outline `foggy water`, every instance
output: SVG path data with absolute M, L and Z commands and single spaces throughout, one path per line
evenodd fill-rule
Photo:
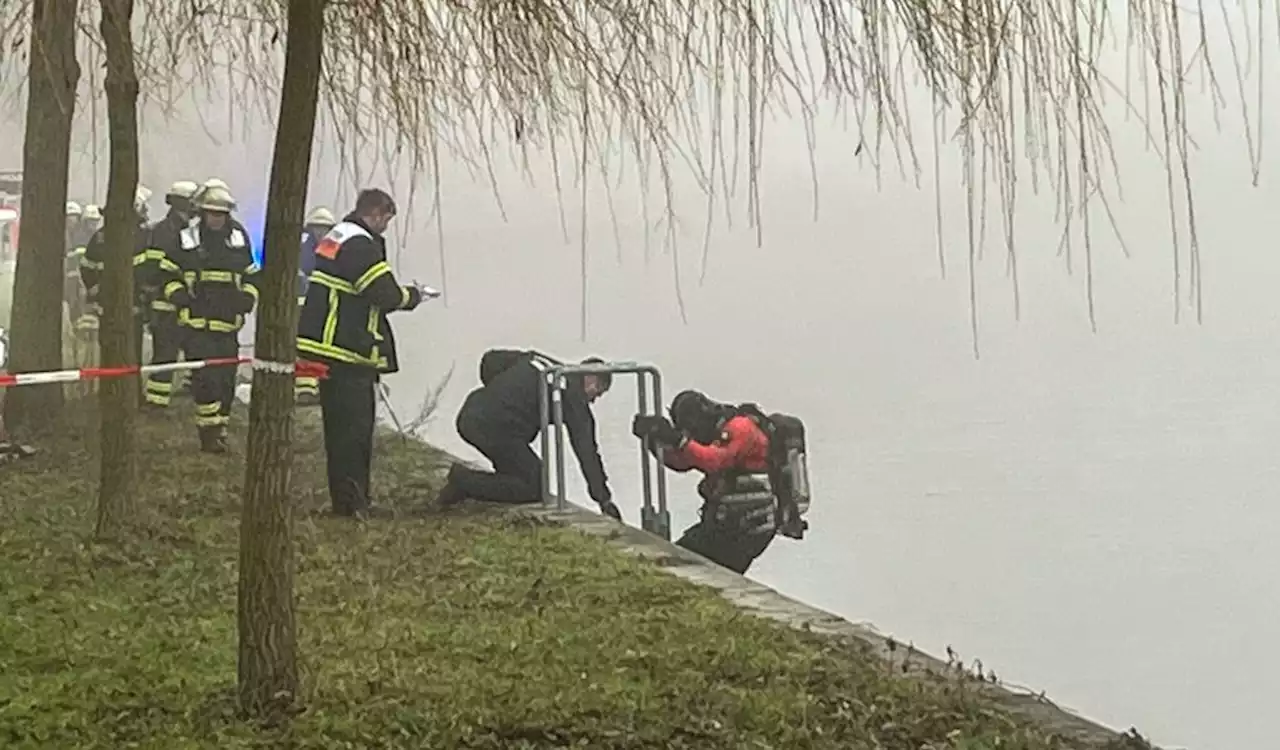
M 581 206 L 568 173 L 563 203 L 555 196 L 545 153 L 532 187 L 513 168 L 498 165 L 505 220 L 488 185 L 451 163 L 440 176 L 444 246 L 429 207 L 430 176 L 419 175 L 415 205 L 398 223 L 392 246 L 401 275 L 446 288 L 447 298 L 395 318 L 405 372 L 389 379 L 398 412 L 407 413 L 452 365 L 456 369 L 429 439 L 471 458 L 452 430 L 453 411 L 476 381 L 478 356 L 492 346 L 532 347 L 563 355 L 645 360 L 662 367 L 668 397 L 685 387 L 798 415 L 808 423 L 815 497 L 808 540 L 778 540 L 750 574 L 782 591 L 940 654 L 948 645 L 1009 681 L 1041 690 L 1063 705 L 1121 729 L 1134 725 L 1163 744 L 1215 750 L 1265 746 L 1271 735 L 1261 717 L 1280 695 L 1274 625 L 1280 618 L 1280 511 L 1273 502 L 1280 477 L 1280 414 L 1274 406 L 1280 380 L 1280 256 L 1276 252 L 1279 159 L 1264 155 L 1261 185 L 1253 188 L 1239 117 L 1223 116 L 1219 133 L 1206 109 L 1195 113 L 1199 151 L 1193 160 L 1203 264 L 1204 324 L 1185 305 L 1175 326 L 1173 265 L 1164 176 L 1133 126 L 1117 132 L 1126 199 L 1113 205 L 1132 256 L 1126 260 L 1098 208 L 1092 212 L 1098 332 L 1089 330 L 1082 241 L 1076 236 L 1069 275 L 1049 196 L 1021 203 L 1016 217 L 1022 317 L 1015 319 L 995 192 L 977 272 L 980 358 L 975 358 L 969 323 L 965 202 L 953 147 L 942 163 L 946 278 L 937 263 L 933 177 L 927 168 L 918 185 L 887 168 L 880 186 L 869 162 L 853 154 L 856 137 L 831 124 L 820 126 L 818 218 L 802 130 L 796 124 L 771 123 L 762 184 L 764 247 L 746 225 L 745 194 L 734 197 L 732 229 L 721 219 L 712 237 L 706 282 L 699 284 L 705 200 L 687 181 L 677 184 L 678 258 L 662 242 L 657 189 L 651 193 L 648 232 L 632 177 L 615 191 L 616 228 L 601 178 L 593 177 L 587 209 L 588 331 L 579 339 Z M 208 122 L 145 120 L 143 178 L 158 194 L 171 180 L 219 175 L 231 182 L 249 227 L 260 228 L 272 137 L 269 127 L 241 130 L 207 114 Z M 639 464 L 629 428 L 635 389 L 622 381 L 596 408 L 607 468 L 626 519 L 638 524 Z M 341 211 L 354 192 L 330 151 L 318 153 L 312 198 Z M 692 479 L 670 479 L 675 535 L 697 516 Z M 86 203 L 93 186 L 89 156 L 73 164 L 73 198 Z M 0 167 L 20 160 L 20 125 L 8 124 L 0 148 Z M 672 275 L 678 266 L 688 322 L 682 322 Z M 391 184 L 387 175 L 366 173 L 362 183 Z M 931 159 L 926 136 L 918 142 L 926 166 Z M 577 501 L 586 496 L 571 462 Z

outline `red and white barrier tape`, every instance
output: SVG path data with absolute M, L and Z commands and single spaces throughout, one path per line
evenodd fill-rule
M 62 383 L 167 372 L 192 371 L 207 367 L 230 366 L 252 363 L 255 369 L 263 369 L 273 372 L 292 372 L 297 377 L 323 378 L 328 371 L 324 365 L 308 361 L 300 361 L 295 364 L 269 362 L 248 357 L 226 357 L 139 366 L 82 368 L 82 369 L 12 374 L 0 372 L 0 389 L 26 385 Z

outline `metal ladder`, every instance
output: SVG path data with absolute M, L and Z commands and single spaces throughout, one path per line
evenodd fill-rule
M 662 407 L 662 381 L 660 371 L 654 366 L 631 361 L 610 362 L 591 364 L 566 364 L 534 350 L 534 365 L 544 377 L 539 392 L 541 427 L 542 485 L 542 502 L 563 511 L 566 507 L 563 398 L 568 376 L 591 374 L 635 375 L 637 384 L 637 412 L 642 415 L 659 415 Z M 651 453 L 648 439 L 640 440 L 640 454 L 643 500 L 640 528 L 670 541 L 670 516 L 667 503 L 666 466 Z M 552 482 L 553 474 L 550 458 L 553 439 L 555 448 L 554 491 Z M 655 484 L 657 499 L 656 507 L 653 501 Z

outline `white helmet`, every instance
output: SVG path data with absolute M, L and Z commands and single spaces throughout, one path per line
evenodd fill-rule
M 194 181 L 184 180 L 173 182 L 166 193 L 166 202 L 173 198 L 189 200 L 194 196 L 199 189 L 199 187 Z
M 145 208 L 147 203 L 152 195 L 152 191 L 139 183 L 136 189 L 135 194 L 134 208 L 140 212 Z
M 219 178 L 209 178 L 200 184 L 191 199 L 194 202 L 198 202 L 206 191 L 213 188 L 219 188 L 229 191 L 229 185 L 224 181 Z
M 328 208 L 321 206 L 313 209 L 307 216 L 304 222 L 305 225 L 312 225 L 333 227 L 336 223 L 333 213 Z
M 223 213 L 230 213 L 236 209 L 236 201 L 228 189 L 215 186 L 207 188 L 201 192 L 195 206 L 200 211 Z
M 84 207 L 82 217 L 87 220 L 97 221 L 102 219 L 102 215 L 100 207 L 95 204 L 89 204 Z
M 82 207 L 76 201 L 67 201 L 65 207 L 65 214 L 69 217 L 80 217 L 83 213 Z

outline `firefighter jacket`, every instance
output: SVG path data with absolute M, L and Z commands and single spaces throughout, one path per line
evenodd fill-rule
M 80 277 L 89 299 L 95 302 L 105 265 L 105 259 L 107 254 L 106 227 L 97 230 L 88 241 L 82 252 L 78 248 L 72 252 L 79 256 Z M 146 243 L 146 227 L 139 224 L 133 256 L 135 264 L 135 296 L 140 296 L 143 287 L 137 274 L 136 265 L 137 253 L 143 250 Z
M 154 313 L 176 313 L 176 306 L 164 297 L 163 288 L 169 280 L 180 278 L 182 269 L 178 262 L 181 257 L 180 231 L 188 224 L 179 213 L 171 210 L 165 217 L 146 227 L 144 247 L 134 258 L 135 282 L 141 295 Z
M 300 355 L 318 360 L 337 370 L 352 368 L 379 373 L 391 373 L 398 370 L 396 343 L 386 314 L 396 310 L 412 310 L 421 303 L 419 290 L 398 283 L 386 259 L 385 241 L 352 214 L 330 230 L 316 247 L 315 263 L 300 313 L 297 348 Z
M 304 228 L 301 237 L 300 252 L 298 266 L 298 305 L 305 304 L 306 291 L 309 283 L 310 275 L 315 266 L 315 252 L 319 243 L 328 232 L 322 227 L 309 226 Z
M 179 253 L 173 264 L 179 271 L 169 270 L 162 297 L 176 307 L 179 324 L 190 329 L 215 333 L 234 333 L 242 328 L 246 314 L 253 310 L 257 300 L 260 270 L 253 258 L 249 237 L 238 225 L 228 221 L 221 230 L 212 230 L 199 221 L 181 229 L 179 233 Z

